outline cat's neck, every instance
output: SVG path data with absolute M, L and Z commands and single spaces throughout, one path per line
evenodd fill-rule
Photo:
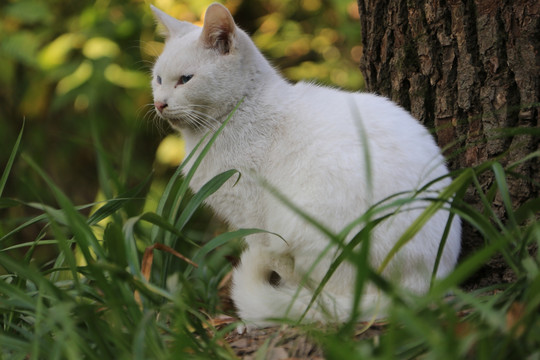
M 290 88 L 290 84 L 284 79 L 262 54 L 251 40 L 247 34 L 242 31 L 237 35 L 244 38 L 240 42 L 244 48 L 239 51 L 244 54 L 241 66 L 242 70 L 246 76 L 244 76 L 245 82 L 243 87 L 242 100 L 242 108 L 260 108 L 266 105 L 274 105 L 279 104 L 280 96 Z

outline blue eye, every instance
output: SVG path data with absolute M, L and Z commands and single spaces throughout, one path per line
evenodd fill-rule
M 162 83 L 162 80 L 160 76 L 157 76 L 157 83 L 160 84 Z
M 182 84 L 182 85 L 187 83 L 193 76 L 194 75 L 182 75 L 179 80 L 178 83 L 178 84 Z

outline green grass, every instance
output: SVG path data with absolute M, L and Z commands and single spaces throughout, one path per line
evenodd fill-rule
M 110 167 L 96 131 L 94 137 L 102 190 L 107 200 L 77 207 L 31 158 L 22 155 L 22 160 L 42 179 L 58 203 L 54 206 L 1 197 L 24 135 L 22 129 L 0 179 L 0 209 L 26 205 L 40 211 L 35 217 L 21 220 L 18 225 L 0 234 L 0 327 L 0 359 L 101 359 L 236 358 L 231 349 L 223 345 L 221 340 L 235 325 L 210 332 L 209 315 L 219 311 L 218 284 L 231 268 L 223 257 L 237 251 L 238 239 L 263 230 L 245 229 L 222 234 L 205 243 L 191 237 L 188 227 L 204 200 L 228 180 L 240 176 L 234 169 L 214 177 L 197 194 L 189 195 L 188 185 L 197 165 L 183 178 L 179 167 L 168 183 L 155 210 L 141 211 L 152 183 L 151 176 L 137 186 L 125 190 L 125 181 Z M 355 288 L 358 300 L 365 282 L 372 281 L 392 299 L 385 333 L 370 339 L 355 340 L 355 313 L 349 322 L 331 330 L 321 330 L 316 326 L 302 325 L 301 329 L 320 343 L 328 359 L 361 358 L 384 359 L 409 358 L 449 359 L 469 358 L 480 359 L 540 358 L 540 259 L 534 251 L 540 241 L 540 225 L 535 217 L 540 211 L 540 199 L 532 199 L 517 208 L 513 207 L 508 189 L 508 181 L 518 163 L 504 167 L 496 160 L 453 174 L 453 183 L 434 200 L 388 254 L 388 260 L 404 245 L 436 210 L 444 208 L 470 224 L 485 238 L 485 245 L 463 260 L 447 278 L 435 282 L 426 296 L 413 296 L 378 276 L 380 269 L 372 269 L 367 264 L 370 230 L 386 217 L 390 208 L 398 212 L 402 205 L 427 196 L 421 192 L 415 193 L 405 200 L 392 197 L 376 205 L 340 234 L 333 234 L 275 192 L 276 196 L 304 216 L 343 249 L 317 291 L 342 261 L 349 261 L 359 266 Z M 514 283 L 497 285 L 470 292 L 462 291 L 458 286 L 491 258 L 501 254 L 518 279 Z M 168 254 L 156 251 L 149 281 L 145 280 L 141 264 L 144 250 L 156 243 L 170 246 L 196 263 L 197 267 Z M 37 264 L 32 257 L 36 249 L 44 245 L 57 247 L 58 257 L 44 264 Z M 38 223 L 42 229 L 34 241 L 14 245 L 11 237 Z M 481 196 L 483 207 L 477 210 L 463 201 L 465 190 L 471 186 Z M 501 220 L 491 207 L 495 197 L 501 198 L 507 216 Z M 478 178 L 491 172 L 495 182 L 486 190 L 482 190 Z M 343 240 L 358 223 L 364 227 L 347 246 L 343 246 Z M 203 149 L 195 164 L 200 162 L 219 133 L 218 130 Z M 10 254 L 21 247 L 26 251 L 22 259 L 16 259 Z M 537 151 L 521 162 L 540 155 Z M 140 293 L 141 303 L 134 295 Z

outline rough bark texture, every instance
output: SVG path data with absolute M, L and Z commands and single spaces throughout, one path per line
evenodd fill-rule
M 433 128 L 439 145 L 444 148 L 451 168 L 455 169 L 477 165 L 489 159 L 500 158 L 503 165 L 523 157 L 539 148 L 538 138 L 526 135 L 502 136 L 497 129 L 539 127 L 540 75 L 540 4 L 538 0 L 519 1 L 505 0 L 407 0 L 358 0 L 364 50 L 361 65 L 368 91 L 388 96 L 403 106 L 428 127 Z M 511 180 L 509 186 L 514 203 L 518 205 L 533 197 L 538 197 L 538 188 L 531 182 L 516 178 Z M 483 244 L 483 240 L 467 227 L 464 232 L 463 255 Z M 537 159 L 521 165 L 517 170 L 526 177 L 540 181 L 540 167 Z M 510 275 L 495 262 L 483 270 L 496 277 L 492 281 L 505 280 Z M 488 187 L 493 180 L 488 175 L 481 180 L 482 187 Z M 476 204 L 477 197 L 472 188 L 467 200 Z M 495 202 L 494 207 L 504 216 L 501 204 Z

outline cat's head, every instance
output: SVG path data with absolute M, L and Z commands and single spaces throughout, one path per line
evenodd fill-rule
M 215 3 L 207 9 L 202 28 L 187 22 L 180 21 L 151 6 L 156 18 L 164 27 L 166 38 L 164 50 L 157 60 L 153 69 L 152 87 L 156 112 L 176 128 L 215 129 L 241 99 L 245 96 L 253 82 L 253 68 L 257 67 L 253 52 L 254 45 L 246 34 L 236 26 L 230 12 L 222 5 Z

